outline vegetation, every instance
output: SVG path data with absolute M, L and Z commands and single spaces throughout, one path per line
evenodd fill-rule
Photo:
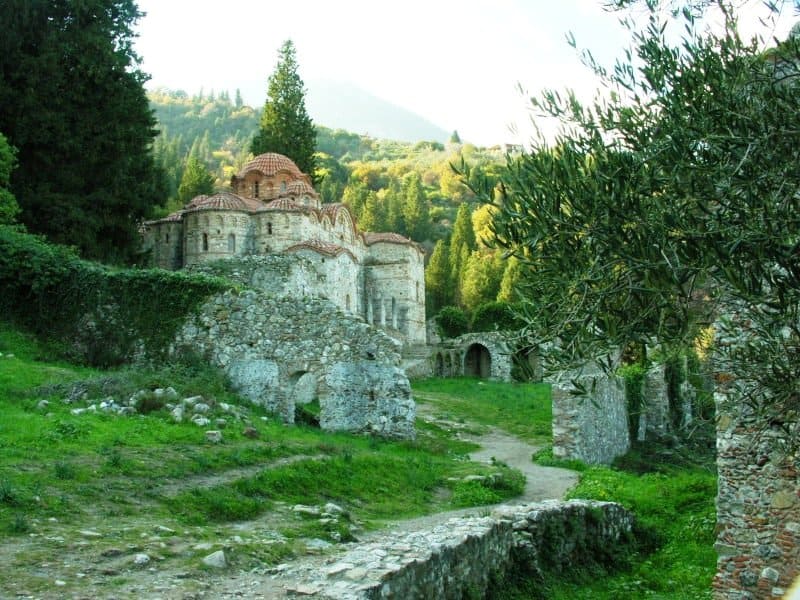
M 130 261 L 139 245 L 138 224 L 167 198 L 161 170 L 156 167 L 151 149 L 156 129 L 143 87 L 146 77 L 137 67 L 138 59 L 133 51 L 133 27 L 140 15 L 133 0 L 88 0 L 84 2 L 45 3 L 10 0 L 0 5 L 0 27 L 4 32 L 0 44 L 0 129 L 17 151 L 18 166 L 11 176 L 11 189 L 21 209 L 20 219 L 32 231 L 44 234 L 51 240 L 76 246 L 84 256 L 111 261 Z
M 19 206 L 10 188 L 11 173 L 16 163 L 14 150 L 9 145 L 7 140 L 4 135 L 0 132 L 0 225 L 6 225 L 14 222 L 19 211 Z
M 51 342 L 64 345 L 63 350 L 76 358 L 101 366 L 117 365 L 131 358 L 139 343 L 145 344 L 138 349 L 153 357 L 161 356 L 188 312 L 212 294 L 232 287 L 231 283 L 202 276 L 156 270 L 112 269 L 80 259 L 73 251 L 63 246 L 48 243 L 39 237 L 24 233 L 11 226 L 0 226 L 0 286 L 3 290 L 0 305 L 4 317 L 22 324 Z
M 308 115 L 305 106 L 305 92 L 304 85 L 297 72 L 298 68 L 294 46 L 291 40 L 286 40 L 280 49 L 278 63 L 268 82 L 267 98 L 263 110 L 258 131 L 251 144 L 250 150 L 255 155 L 267 152 L 276 152 L 287 156 L 292 159 L 303 173 L 315 176 L 315 165 L 316 133 L 311 119 Z
M 756 410 L 774 410 L 781 422 L 798 408 L 798 296 L 800 289 L 797 241 L 800 178 L 795 167 L 798 149 L 798 40 L 794 37 L 765 54 L 763 40 L 742 40 L 733 3 L 720 2 L 724 28 L 718 33 L 701 30 L 691 3 L 676 14 L 660 8 L 671 3 L 646 2 L 648 21 L 641 29 L 629 18 L 633 50 L 610 71 L 588 61 L 610 92 L 587 106 L 573 96 L 547 92 L 533 104 L 538 111 L 561 119 L 565 127 L 552 145 L 540 140 L 534 150 L 513 161 L 502 177 L 505 191 L 495 223 L 495 242 L 523 263 L 520 289 L 526 321 L 543 341 L 561 340 L 546 358 L 560 366 L 606 355 L 614 348 L 653 345 L 680 350 L 689 347 L 719 311 L 732 315 L 729 342 L 716 348 L 722 369 L 736 374 L 741 389 L 750 390 L 747 400 Z M 684 29 L 683 40 L 673 44 L 673 27 Z

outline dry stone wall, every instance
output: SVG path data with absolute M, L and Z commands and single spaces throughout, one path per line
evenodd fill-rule
M 415 408 L 408 379 L 400 368 L 399 343 L 363 322 L 338 310 L 336 306 L 324 299 L 279 297 L 253 290 L 227 292 L 211 298 L 186 323 L 177 337 L 172 352 L 193 352 L 223 369 L 241 394 L 281 416 L 288 423 L 293 423 L 297 398 L 306 403 L 314 389 L 320 402 L 320 425 L 329 430 L 373 433 L 400 438 L 414 438 Z
M 430 371 L 433 375 L 442 377 L 465 376 L 477 376 L 499 381 L 512 381 L 513 353 L 510 346 L 508 333 L 500 332 L 482 332 L 465 334 L 458 337 L 441 340 L 430 356 Z
M 580 460 L 588 464 L 609 464 L 618 456 L 625 454 L 630 448 L 630 438 L 627 408 L 623 380 L 618 377 L 605 375 L 599 372 L 580 376 L 577 380 L 590 392 L 586 395 L 576 395 L 571 392 L 573 387 L 569 380 L 553 383 L 552 390 L 553 437 L 553 454 L 556 458 Z
M 428 531 L 410 533 L 394 532 L 381 540 L 366 544 L 352 544 L 344 555 L 337 555 L 322 567 L 307 568 L 300 566 L 283 571 L 282 577 L 291 580 L 286 591 L 308 597 L 342 600 L 393 598 L 408 600 L 448 599 L 459 600 L 469 597 L 484 597 L 494 580 L 510 570 L 518 570 L 536 577 L 549 570 L 560 570 L 576 565 L 607 564 L 615 552 L 621 550 L 632 537 L 633 515 L 618 505 L 606 502 L 573 500 L 568 502 L 550 501 L 518 506 L 501 506 L 487 517 L 457 517 Z

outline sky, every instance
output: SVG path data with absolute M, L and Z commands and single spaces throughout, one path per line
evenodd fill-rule
M 300 76 L 306 83 L 323 80 L 346 82 L 418 114 L 446 130 L 457 130 L 463 140 L 480 145 L 527 142 L 532 132 L 529 98 L 546 89 L 572 89 L 587 99 L 598 84 L 565 38 L 572 31 L 579 47 L 589 49 L 601 63 L 612 66 L 630 40 L 617 15 L 602 10 L 602 0 L 405 0 L 396 3 L 373 0 L 225 0 L 138 0 L 139 8 L 147 14 L 138 22 L 136 50 L 142 59 L 142 69 L 152 77 L 147 87 L 166 87 L 191 93 L 240 89 L 246 103 L 256 107 L 264 104 L 267 78 L 274 69 L 280 45 L 288 38 L 295 43 Z M 783 38 L 793 22 L 791 10 L 778 29 L 769 33 Z M 745 28 L 756 25 L 757 18 L 749 13 L 741 20 Z

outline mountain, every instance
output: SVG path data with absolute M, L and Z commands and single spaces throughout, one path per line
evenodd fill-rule
M 326 81 L 308 81 L 307 85 L 306 106 L 309 114 L 316 124 L 335 129 L 342 129 L 361 134 L 367 134 L 372 138 L 396 140 L 409 142 L 430 141 L 447 142 L 450 133 L 419 115 L 401 107 L 381 99 L 349 83 Z

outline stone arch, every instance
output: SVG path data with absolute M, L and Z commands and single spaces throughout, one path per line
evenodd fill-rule
M 468 347 L 464 357 L 463 365 L 464 369 L 464 375 L 469 376 L 483 378 L 487 378 L 491 377 L 492 357 L 487 347 L 477 342 L 472 344 Z
M 453 371 L 453 364 L 452 357 L 450 353 L 446 353 L 444 356 L 443 371 L 443 376 L 447 377 L 455 375 Z
M 228 253 L 234 254 L 236 251 L 236 237 L 234 233 L 229 233 L 227 240 L 227 249 Z
M 442 377 L 445 375 L 444 368 L 444 359 L 442 353 L 437 353 L 435 359 L 435 363 L 434 372 L 437 377 Z
M 288 402 L 289 410 L 295 414 L 295 421 L 315 426 L 319 426 L 319 414 L 318 381 L 316 375 L 312 372 L 303 370 L 299 370 L 292 373 L 288 379 Z

